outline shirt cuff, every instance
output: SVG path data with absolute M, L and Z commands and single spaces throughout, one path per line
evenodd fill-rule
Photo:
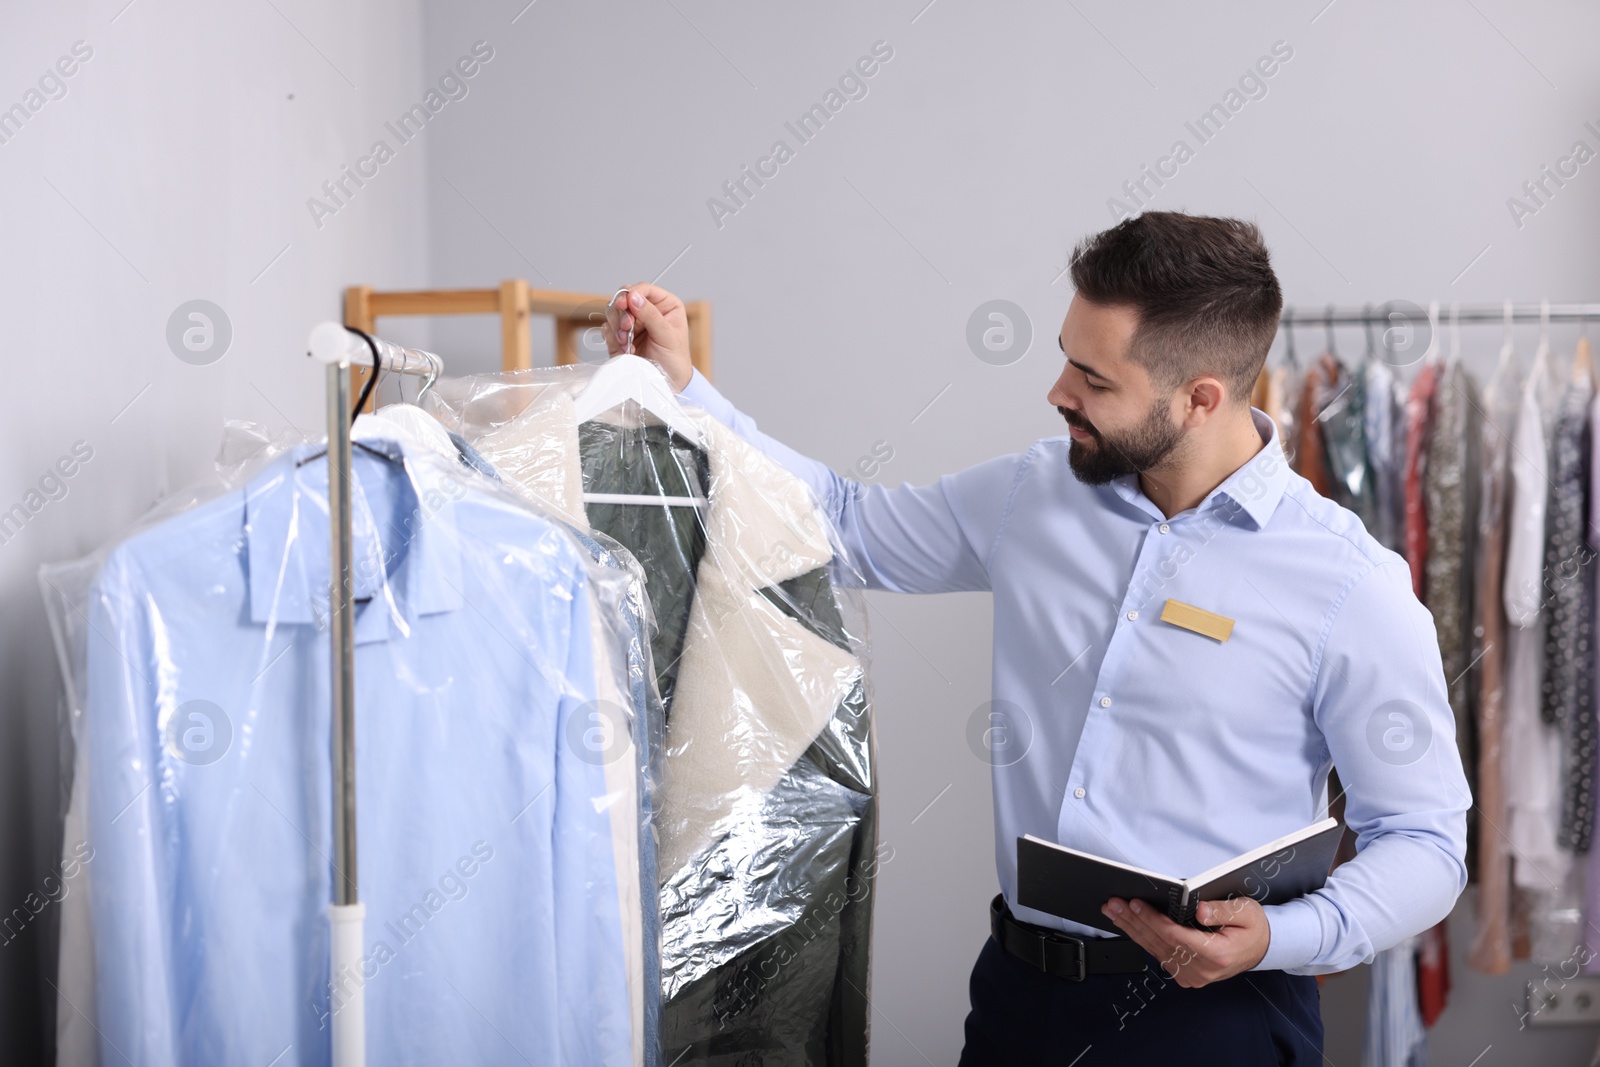
M 1281 904 L 1263 907 L 1269 926 L 1269 945 L 1262 959 L 1251 970 L 1293 970 L 1308 967 L 1321 951 L 1322 934 L 1320 917 L 1311 903 L 1302 898 Z

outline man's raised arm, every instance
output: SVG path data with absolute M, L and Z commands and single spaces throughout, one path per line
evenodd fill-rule
M 689 356 L 687 318 L 681 300 L 656 285 L 631 285 L 625 308 L 620 300 L 608 307 L 606 338 L 612 355 L 621 352 L 631 330 L 634 352 L 657 363 L 686 402 L 695 404 L 805 482 L 837 529 L 849 560 L 870 587 L 902 592 L 989 590 L 988 561 L 1001 536 L 1007 502 L 1027 464 L 1027 456 L 1011 455 L 991 460 L 923 486 L 883 487 L 848 479 L 765 434 L 694 369 Z

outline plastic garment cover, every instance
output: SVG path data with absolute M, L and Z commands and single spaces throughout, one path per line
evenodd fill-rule
M 1550 454 L 1545 573 L 1550 576 L 1541 712 L 1545 722 L 1558 724 L 1563 731 L 1562 810 L 1558 844 L 1580 855 L 1589 851 L 1594 832 L 1596 756 L 1600 743 L 1595 734 L 1593 633 L 1595 588 L 1587 532 L 1591 426 L 1588 417 L 1593 388 L 1586 380 L 1569 383 L 1558 402 Z
M 1450 702 L 1456 721 L 1456 736 L 1470 788 L 1476 794 L 1477 748 L 1476 696 L 1471 675 L 1474 611 L 1476 545 L 1481 474 L 1481 403 L 1477 384 L 1461 362 L 1447 362 L 1437 389 L 1422 478 L 1427 540 L 1423 600 L 1433 614 Z M 1468 813 L 1469 851 L 1477 845 L 1477 811 Z
M 1476 805 L 1488 830 L 1479 834 L 1475 858 L 1479 888 L 1476 926 L 1468 962 L 1476 969 L 1494 975 L 1508 972 L 1512 956 L 1510 851 L 1506 835 L 1497 828 L 1508 826 L 1503 737 L 1505 725 L 1506 622 L 1502 592 L 1508 529 L 1509 445 L 1500 427 L 1511 426 L 1515 415 L 1516 384 L 1512 367 L 1495 373 L 1483 390 L 1484 418 L 1480 420 L 1481 485 L 1478 511 L 1474 643 L 1478 752 Z
M 365 993 L 368 1057 L 380 1063 L 643 1063 L 648 945 L 641 871 L 640 787 L 632 710 L 647 660 L 628 651 L 644 620 L 628 621 L 629 572 L 606 564 L 564 525 L 479 472 L 440 430 L 433 441 L 404 418 L 358 422 L 352 469 L 359 893 L 366 910 L 365 951 L 357 969 L 330 975 L 327 912 L 333 885 L 330 802 L 327 463 L 320 446 L 232 427 L 213 481 L 162 506 L 128 537 L 86 561 L 46 568 L 41 577 L 66 670 L 76 767 L 67 827 L 89 848 L 89 908 L 63 936 L 63 987 L 81 988 L 84 959 L 66 956 L 66 945 L 92 944 L 89 1012 L 104 1064 L 328 1063 L 330 1021 L 359 986 Z
M 1355 512 L 1369 531 L 1375 533 L 1378 526 L 1376 495 L 1365 432 L 1366 406 L 1366 376 L 1364 367 L 1349 368 L 1334 364 L 1335 377 L 1329 379 L 1333 394 L 1316 417 L 1322 424 L 1326 463 L 1334 500 Z
M 868 1034 L 868 963 L 877 820 L 870 709 L 863 665 L 863 604 L 829 573 L 841 564 L 836 537 L 802 483 L 705 413 L 687 408 L 699 442 L 672 433 L 632 405 L 580 425 L 574 403 L 594 372 L 586 367 L 495 374 L 443 382 L 428 398 L 443 423 L 462 434 L 510 482 L 546 505 L 618 540 L 642 565 L 657 627 L 651 646 L 667 716 L 657 815 L 662 933 L 662 1054 L 664 1062 L 865 1064 Z

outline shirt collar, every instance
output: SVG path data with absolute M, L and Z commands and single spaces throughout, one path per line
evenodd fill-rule
M 1252 407 L 1251 414 L 1254 425 L 1263 442 L 1261 450 L 1219 485 L 1208 498 L 1207 507 L 1219 507 L 1234 514 L 1242 514 L 1256 530 L 1264 527 L 1280 503 L 1289 481 L 1289 467 L 1275 420 L 1259 409 Z
M 462 605 L 462 559 L 454 506 L 466 494 L 466 474 L 393 440 L 368 438 L 361 443 L 384 459 L 358 448 L 353 452 L 352 519 L 352 569 L 356 606 L 356 643 L 388 639 L 394 629 L 409 637 L 412 623 L 420 616 L 455 610 Z M 292 623 L 322 626 L 328 615 L 330 576 L 327 461 L 320 446 L 308 444 L 292 449 L 249 482 L 245 490 L 245 528 L 251 620 L 259 624 Z M 379 464 L 399 463 L 405 478 L 383 478 Z M 375 514 L 395 525 L 380 530 Z
M 1251 407 L 1252 421 L 1263 442 L 1261 450 L 1214 489 L 1195 512 L 1200 513 L 1216 510 L 1228 521 L 1238 521 L 1250 528 L 1259 529 L 1264 527 L 1280 503 L 1289 481 L 1289 468 L 1275 420 L 1259 409 Z M 1160 513 L 1142 492 L 1137 474 L 1126 474 L 1113 480 L 1112 486 L 1123 499 L 1159 517 Z

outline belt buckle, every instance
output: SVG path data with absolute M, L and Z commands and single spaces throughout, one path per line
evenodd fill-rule
M 1046 973 L 1069 980 L 1080 982 L 1087 978 L 1087 962 L 1086 945 L 1083 939 L 1044 931 L 1033 931 L 1040 942 L 1041 969 Z M 1050 967 L 1050 959 L 1045 947 L 1050 944 L 1067 945 L 1075 947 L 1074 973 L 1063 973 Z

